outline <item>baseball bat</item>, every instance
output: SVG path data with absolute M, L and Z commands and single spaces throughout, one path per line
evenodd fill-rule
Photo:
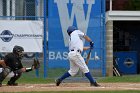
M 88 64 L 89 58 L 90 60 L 91 50 L 93 49 L 90 49 L 87 56 L 85 63 Z M 82 77 L 84 77 L 84 73 L 82 73 Z
M 87 56 L 86 61 L 85 63 L 88 64 L 91 54 L 91 50 L 93 49 L 90 49 Z
M 116 76 L 121 76 L 121 75 L 118 70 L 114 67 L 113 68 L 114 73 L 116 73 Z

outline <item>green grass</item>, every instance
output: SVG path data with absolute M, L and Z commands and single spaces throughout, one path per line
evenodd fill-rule
M 42 78 L 30 78 L 32 77 L 27 78 L 21 77 L 17 82 L 20 84 L 41 84 L 54 83 L 54 79 L 48 78 L 50 79 L 46 78 L 48 79 Z M 6 84 L 9 79 L 5 79 L 3 83 Z
M 97 78 L 98 83 L 99 82 L 101 82 L 105 83 L 103 82 L 107 83 L 111 83 L 111 82 L 113 83 L 117 82 L 115 83 L 120 82 L 139 82 L 140 84 L 140 75 L 125 75 L 127 76 L 117 77 L 101 77 Z M 54 80 L 56 79 L 52 78 L 30 78 L 32 77 L 28 78 L 27 77 L 25 78 L 26 77 L 22 77 L 17 81 L 20 83 L 54 83 Z
M 97 78 L 98 82 L 102 83 L 106 82 L 104 83 L 110 83 L 125 82 L 139 82 L 140 84 L 140 75 L 124 75 L 126 76 L 118 77 L 101 77 Z M 49 91 L 41 92 L 25 92 L 28 93 L 140 93 L 140 90 L 124 90 L 122 91 L 51 91 L 47 92 Z M 39 84 L 42 83 L 40 84 L 54 83 L 54 78 L 41 78 L 27 77 L 28 76 L 24 77 L 24 76 L 20 78 L 17 82 L 21 84 L 33 84 L 37 83 L 35 84 Z M 15 92 L 18 93 L 26 93 L 24 92 Z M 6 93 L 8 93 L 7 91 Z
M 121 77 L 105 77 L 98 80 L 101 82 L 109 82 L 107 83 L 112 82 L 139 82 L 140 84 L 140 75 L 125 75 Z
M 140 84 L 140 75 L 124 75 L 126 76 L 118 77 L 101 77 L 97 78 L 98 83 L 99 82 L 108 83 L 113 83 L 117 82 L 115 83 L 120 82 L 139 82 Z M 50 83 L 54 83 L 55 78 L 41 78 L 29 77 L 25 76 L 27 77 L 22 76 L 17 82 L 24 84 L 28 84 L 26 83 L 31 84 L 29 83 L 33 84 L 37 83 L 37 84 L 41 83 L 45 84 Z M 7 81 L 6 79 L 5 81 Z

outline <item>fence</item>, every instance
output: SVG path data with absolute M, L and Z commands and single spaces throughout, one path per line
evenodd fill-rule
M 1 45 L 3 45 L 0 49 L 1 55 L 1 59 L 9 52 L 11 52 L 14 45 L 22 45 L 26 53 L 24 58 L 23 63 L 25 66 L 31 66 L 33 58 L 35 57 L 39 57 L 38 54 L 42 55 L 42 51 L 43 52 L 45 56 L 44 56 L 40 56 L 43 57 L 46 59 L 46 48 L 47 46 L 45 42 L 46 42 L 46 34 L 47 28 L 46 30 L 47 24 L 47 2 L 46 0 L 0 0 L 0 22 L 1 28 L 0 26 L 1 37 L 0 35 L 1 41 Z M 43 64 L 43 59 L 42 57 L 41 59 L 42 61 L 42 66 Z M 45 60 L 44 61 L 45 64 L 46 62 L 46 60 Z M 35 74 L 38 75 L 38 73 Z

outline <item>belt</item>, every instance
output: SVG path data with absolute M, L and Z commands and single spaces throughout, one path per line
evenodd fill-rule
M 81 50 L 77 50 L 77 52 L 81 53 Z M 71 51 L 75 51 L 73 48 Z

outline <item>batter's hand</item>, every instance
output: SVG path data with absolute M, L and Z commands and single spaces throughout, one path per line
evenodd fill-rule
M 93 49 L 94 44 L 95 43 L 91 41 L 90 44 L 90 49 Z

